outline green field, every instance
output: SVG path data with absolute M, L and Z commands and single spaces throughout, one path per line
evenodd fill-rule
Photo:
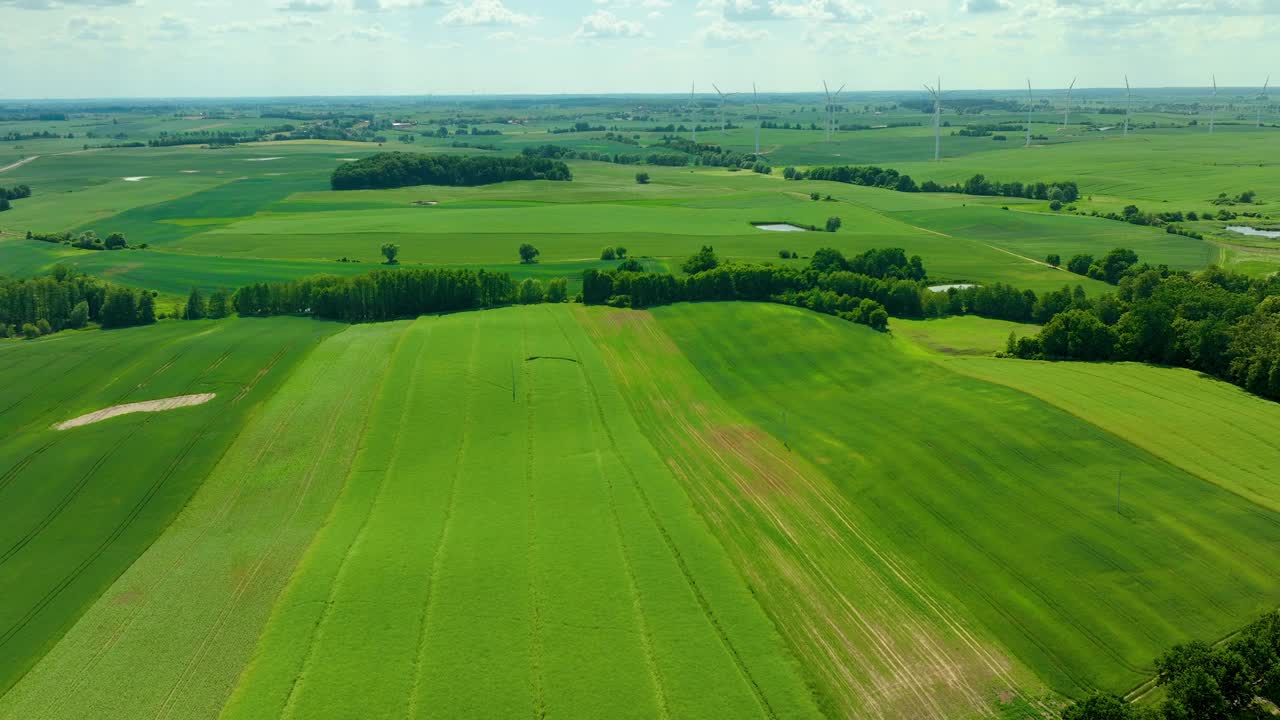
M 504 307 L 351 325 L 298 317 L 162 320 L 146 328 L 65 330 L 34 340 L 0 339 L 0 719 L 227 720 L 338 718 L 908 718 L 1053 720 L 1066 703 L 1095 691 L 1139 695 L 1153 685 L 1156 657 L 1176 642 L 1223 639 L 1280 602 L 1280 406 L 1192 371 L 1135 364 L 1023 361 L 994 356 L 1041 327 L 967 315 L 928 320 L 893 317 L 886 332 L 784 304 L 699 302 L 628 311 L 573 302 Z M 828 143 L 816 95 L 765 97 L 763 113 L 796 129 L 764 128 L 761 154 L 735 168 L 568 159 L 574 179 L 332 192 L 333 169 L 384 150 L 495 155 L 545 145 L 624 156 L 671 153 L 697 123 L 699 141 L 746 155 L 756 140 L 746 106 L 731 101 L 727 131 L 709 103 L 695 110 L 673 97 L 359 99 L 68 103 L 64 121 L 0 103 L 0 187 L 28 183 L 34 192 L 0 215 L 0 276 L 28 279 L 63 265 L 106 281 L 158 293 L 158 311 L 176 318 L 189 292 L 383 269 L 382 245 L 399 245 L 400 268 L 480 268 L 543 281 L 566 277 L 571 300 L 606 247 L 623 248 L 646 269 L 682 275 L 682 261 L 708 244 L 722 260 L 807 267 L 816 250 L 894 248 L 922 256 L 930 284 L 1009 284 L 1038 294 L 1079 285 L 1091 299 L 1119 290 L 1044 262 L 1131 247 L 1143 261 L 1190 273 L 1217 264 L 1258 279 L 1280 270 L 1280 241 L 1226 231 L 1228 224 L 1280 228 L 1279 133 L 1229 116 L 1211 137 L 1192 92 L 1144 90 L 1128 139 L 1114 127 L 1120 94 L 1097 90 L 1063 128 L 1052 101 L 1034 109 L 1034 145 L 1021 143 L 1022 94 L 978 93 L 965 113 L 946 113 L 942 161 L 931 163 L 932 130 L 915 94 L 866 93 L 849 100 Z M 784 167 L 879 164 L 928 181 L 1078 182 L 1080 198 L 1054 211 L 1046 200 L 923 193 L 783 178 Z M 208 404 L 121 416 L 63 431 L 54 424 L 115 405 L 214 392 Z M 1181 223 L 1204 239 L 1096 216 L 1133 204 L 1145 212 L 1239 213 Z M 132 249 L 100 252 L 26 238 L 27 233 L 125 233 Z M 839 231 L 768 232 L 759 223 L 822 227 L 840 217 Z M 203 135 L 170 146 L 174 133 L 242 132 L 233 146 Z M 518 262 L 522 242 L 540 249 L 537 263 Z M 337 140 L 273 140 L 296 130 Z

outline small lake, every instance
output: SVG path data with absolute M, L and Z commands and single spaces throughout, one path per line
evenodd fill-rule
M 794 225 L 781 223 L 776 223 L 774 224 L 763 224 L 753 226 L 760 230 L 775 232 L 806 232 L 806 229 Z
M 1263 230 L 1245 226 L 1226 226 L 1227 230 L 1244 235 L 1262 237 L 1273 239 L 1280 238 L 1280 231 L 1267 230 Z
M 948 284 L 946 285 L 940 285 L 927 287 L 929 291 L 937 293 L 946 292 L 952 289 L 960 290 L 977 287 L 977 285 L 971 284 Z

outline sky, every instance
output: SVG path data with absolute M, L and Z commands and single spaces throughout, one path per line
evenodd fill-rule
M 823 80 L 855 90 L 912 90 L 941 76 L 944 89 L 1004 89 L 1024 86 L 1028 76 L 1037 87 L 1062 88 L 1078 75 L 1078 87 L 1121 87 L 1126 72 L 1137 87 L 1208 86 L 1214 72 L 1220 86 L 1257 87 L 1272 69 L 1280 79 L 1280 0 L 674 0 L 0 0 L 0 98 L 221 97 L 229 96 L 670 93 L 687 92 L 692 81 L 709 93 L 713 82 L 727 92 L 749 90 L 753 81 L 765 92 L 818 91 Z

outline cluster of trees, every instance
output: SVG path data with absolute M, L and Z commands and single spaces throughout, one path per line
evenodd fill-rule
M 310 314 L 318 317 L 353 322 L 373 322 L 437 312 L 448 312 L 506 305 L 516 302 L 518 286 L 507 273 L 441 268 L 379 269 L 364 275 L 350 277 L 318 276 L 280 283 L 259 283 L 240 288 L 232 295 L 232 305 L 240 316 L 263 316 L 289 314 Z
M 1280 706 L 1280 612 L 1273 611 L 1245 628 L 1227 642 L 1215 647 L 1199 641 L 1173 647 L 1156 660 L 1157 684 L 1165 690 L 1165 697 L 1159 704 L 1136 706 L 1112 695 L 1097 694 L 1068 706 L 1063 713 L 1063 720 L 1229 720 L 1269 716 L 1260 701 Z
M 548 128 L 547 132 L 551 134 L 564 134 L 584 132 L 603 132 L 608 129 L 604 126 L 593 126 L 586 122 L 580 121 L 574 123 L 571 127 L 565 128 Z
M 606 261 L 611 261 L 616 259 L 621 260 L 625 260 L 627 257 L 627 248 L 619 246 L 620 247 L 606 247 L 602 249 L 600 259 Z
M 587 150 L 581 150 L 555 145 L 542 145 L 523 148 L 522 153 L 527 156 L 553 159 L 593 161 L 624 165 L 646 164 L 664 166 L 686 166 L 692 161 L 688 155 L 669 153 L 651 153 L 647 155 L 615 153 L 604 153 Z
M 458 155 L 429 155 L 392 152 L 376 154 L 358 161 L 344 164 L 335 169 L 331 178 L 331 187 L 335 190 L 390 188 L 417 185 L 473 186 L 518 180 L 542 180 L 571 181 L 573 176 L 566 164 L 560 161 L 524 155 L 513 157 L 472 156 Z
M 1190 368 L 1231 382 L 1261 396 L 1280 400 L 1280 277 L 1254 279 L 1212 267 L 1198 274 L 1136 265 L 1120 277 L 1116 292 L 1089 299 L 1080 290 L 1047 293 L 1037 301 L 1042 309 L 1033 319 L 1046 325 L 1036 336 L 1010 339 L 1006 354 L 1023 358 L 1136 361 Z
M 31 197 L 31 192 L 30 187 L 26 185 L 18 185 L 11 188 L 0 187 L 0 212 L 6 211 L 11 209 L 11 201 Z
M 1138 265 L 1138 254 L 1132 249 L 1116 248 L 1100 259 L 1096 259 L 1090 254 L 1078 254 L 1069 259 L 1066 267 L 1070 272 L 1114 285 L 1126 276 L 1150 269 L 1149 265 Z M 1054 260 L 1059 259 L 1058 255 L 1050 255 L 1047 259 L 1051 265 L 1057 266 Z
M 888 189 L 903 192 L 945 192 L 984 196 L 1018 197 L 1070 203 L 1080 198 L 1077 182 L 1069 181 L 1048 183 L 1040 182 L 1030 183 L 1012 182 L 1006 183 L 991 181 L 981 174 L 975 175 L 962 183 L 945 185 L 930 180 L 918 185 L 909 175 L 904 175 L 893 169 L 873 166 L 815 167 L 806 172 L 791 168 L 784 169 L 784 178 L 791 180 L 821 180 Z
M 109 234 L 105 240 L 101 238 L 92 230 L 87 230 L 75 236 L 68 232 L 58 233 L 35 233 L 30 231 L 26 232 L 26 239 L 58 244 L 68 245 L 79 249 L 96 250 L 116 250 L 129 248 L 126 237 L 122 233 L 116 232 Z M 138 249 L 145 249 L 145 244 Z
M 50 131 L 37 131 L 30 133 L 23 133 L 16 131 L 11 131 L 0 136 L 0 142 L 17 142 L 36 139 L 57 139 L 64 136 Z M 67 138 L 74 138 L 74 135 L 68 135 Z
M 0 280 L 0 337 L 37 337 L 67 329 L 79 329 L 91 322 L 100 322 L 105 329 L 152 323 L 156 320 L 154 294 L 108 284 L 75 272 L 66 266 L 57 265 L 48 276 L 17 280 Z
M 174 308 L 174 317 L 187 320 L 212 319 L 220 319 L 229 316 L 232 306 L 230 293 L 224 290 L 216 290 L 206 299 L 198 289 L 193 287 L 188 296 L 186 302 Z
M 664 137 L 658 142 L 659 146 L 690 156 L 694 165 L 748 169 L 752 168 L 761 158 L 751 153 L 740 153 L 728 150 L 716 145 L 696 142 L 685 137 L 677 135 L 669 135 Z

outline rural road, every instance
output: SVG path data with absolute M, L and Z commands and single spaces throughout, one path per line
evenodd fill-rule
M 33 156 L 23 159 L 11 164 L 0 168 L 0 173 L 2 173 L 14 169 L 38 159 L 41 156 Z

